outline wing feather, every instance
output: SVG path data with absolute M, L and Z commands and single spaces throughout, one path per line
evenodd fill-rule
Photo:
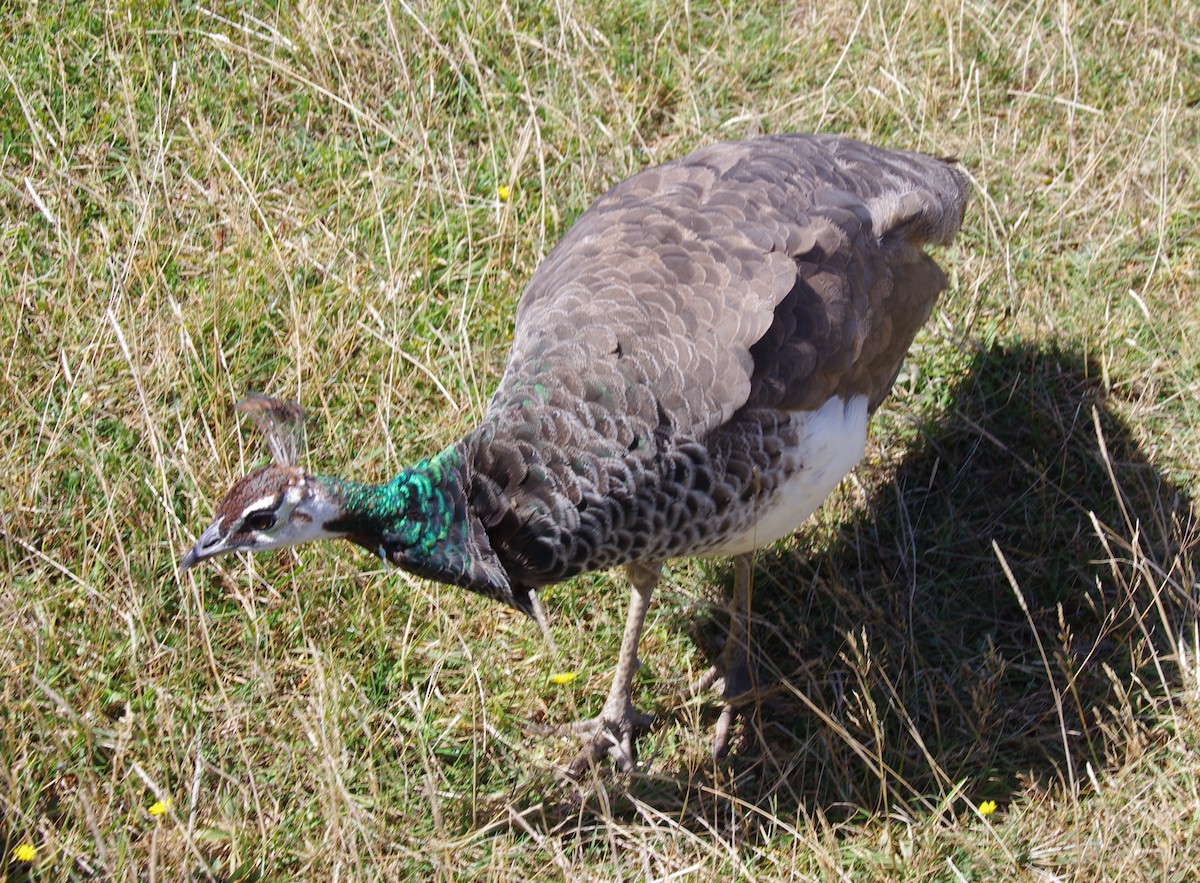
M 550 377 L 573 373 L 594 387 L 643 386 L 633 418 L 653 423 L 663 410 L 675 429 L 700 438 L 745 406 L 815 407 L 832 393 L 865 392 L 875 405 L 890 385 L 912 335 L 927 316 L 946 280 L 921 246 L 949 241 L 961 222 L 967 194 L 967 180 L 951 163 L 919 154 L 886 150 L 831 136 L 788 135 L 714 145 L 623 181 L 594 203 L 537 269 L 518 307 L 512 352 L 492 409 L 525 399 L 556 406 Z

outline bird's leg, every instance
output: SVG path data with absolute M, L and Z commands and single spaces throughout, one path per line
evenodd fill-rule
M 736 701 L 757 688 L 749 653 L 749 634 L 752 580 L 752 552 L 734 556 L 734 585 L 728 637 L 714 665 L 692 684 L 687 693 L 689 698 L 707 690 L 719 681 L 721 696 L 724 703 L 714 731 L 713 755 L 716 760 L 722 758 L 727 751 L 731 728 L 739 705 L 744 703 Z
M 545 607 L 536 590 L 530 590 L 529 595 L 533 616 L 541 631 L 551 655 L 552 660 L 556 663 L 559 658 L 558 649 L 553 637 Z
M 575 723 L 572 729 L 585 740 L 585 745 L 568 768 L 568 776 L 577 780 L 602 754 L 609 754 L 622 772 L 631 770 L 634 764 L 633 736 L 636 730 L 650 726 L 654 716 L 639 712 L 632 706 L 631 693 L 632 678 L 640 665 L 637 657 L 638 645 L 650 599 L 661 570 L 661 563 L 650 565 L 634 564 L 626 567 L 633 589 L 619 655 L 610 690 L 600 714 L 595 718 Z

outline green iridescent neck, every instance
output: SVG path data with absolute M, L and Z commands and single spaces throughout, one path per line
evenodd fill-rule
M 529 613 L 528 592 L 515 596 L 506 568 L 495 554 L 485 528 L 469 501 L 467 468 L 461 444 L 452 446 L 432 458 L 410 467 L 385 484 L 371 485 L 335 478 L 318 478 L 338 514 L 324 524 L 326 530 L 359 544 L 380 557 L 419 576 L 470 589 L 501 600 Z
M 433 457 L 405 469 L 390 481 L 382 484 L 368 484 L 345 479 L 323 476 L 318 479 L 333 498 L 341 511 L 340 516 L 326 525 L 327 529 L 338 533 L 378 554 L 399 544 L 406 548 L 418 547 L 430 552 L 449 534 L 449 521 L 455 516 L 453 501 L 462 496 L 462 456 L 457 446 L 451 446 Z

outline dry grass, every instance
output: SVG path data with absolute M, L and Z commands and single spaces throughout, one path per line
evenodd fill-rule
M 1200 443 L 1200 159 L 1200 14 L 1189 4 L 1134 2 L 716 4 L 637 2 L 315 4 L 17 4 L 0 8 L 0 385 L 2 696 L 0 838 L 8 879 L 638 879 L 1185 880 L 1200 866 L 1200 642 L 1196 633 Z M 706 757 L 712 708 L 677 699 L 687 676 L 706 665 L 720 628 L 724 565 L 677 561 L 649 621 L 637 691 L 659 720 L 642 744 L 643 773 L 568 788 L 554 772 L 570 744 L 536 736 L 526 722 L 564 721 L 599 704 L 620 633 L 626 592 L 617 576 L 587 576 L 549 594 L 563 659 L 550 660 L 534 628 L 483 600 L 382 570 L 349 546 L 222 563 L 181 581 L 174 564 L 226 484 L 264 453 L 238 426 L 230 404 L 251 388 L 298 397 L 311 411 L 312 467 L 377 479 L 449 442 L 479 415 L 506 352 L 513 305 L 533 267 L 595 195 L 624 175 L 712 140 L 780 130 L 822 130 L 962 157 L 979 186 L 961 241 L 943 256 L 956 285 L 916 347 L 864 465 L 811 525 L 758 558 L 757 635 L 779 687 L 719 767 Z M 547 679 L 565 665 L 582 674 L 566 688 Z M 19 843 L 37 848 L 32 864 L 11 857 Z

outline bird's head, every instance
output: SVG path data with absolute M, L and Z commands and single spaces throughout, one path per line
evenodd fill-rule
M 201 561 L 231 552 L 277 549 L 309 541 L 337 537 L 343 534 L 325 527 L 342 513 L 339 504 L 321 479 L 307 474 L 296 465 L 302 441 L 303 414 L 295 403 L 279 401 L 256 394 L 238 405 L 238 410 L 250 414 L 266 436 L 274 461 L 249 473 L 232 486 L 217 507 L 217 517 L 180 561 L 181 570 L 186 570 Z
M 326 529 L 326 525 L 341 514 L 337 503 L 326 493 L 320 480 L 308 475 L 298 468 L 271 463 L 253 471 L 235 483 L 219 504 L 215 520 L 200 536 L 181 561 L 181 569 L 186 570 L 200 561 L 230 552 L 245 551 L 255 552 L 286 547 L 309 541 L 339 537 L 340 533 Z

